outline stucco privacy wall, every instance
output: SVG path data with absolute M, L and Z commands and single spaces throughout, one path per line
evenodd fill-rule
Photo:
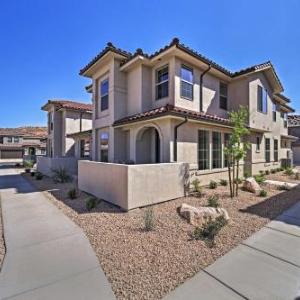
M 73 175 L 77 174 L 77 168 L 78 170 L 77 163 L 77 159 L 73 157 L 54 158 L 48 157 L 37 157 L 37 171 L 47 176 L 51 176 L 53 175 L 52 170 L 54 169 L 65 168 L 68 173 Z
M 153 164 L 141 165 L 127 165 L 86 161 L 79 161 L 78 168 L 78 185 L 80 189 L 121 207 L 126 210 L 162 202 L 184 196 L 185 184 L 188 179 L 188 164 L 184 163 Z

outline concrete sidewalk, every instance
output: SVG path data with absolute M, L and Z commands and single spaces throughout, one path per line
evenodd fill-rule
M 300 202 L 275 219 L 265 226 L 265 227 L 228 253 L 219 259 L 213 264 L 204 270 L 200 272 L 169 294 L 165 299 L 204 300 L 226 299 L 277 300 L 295 300 L 300 293 Z
M 74 300 L 99 299 L 116 299 L 95 254 L 82 230 L 69 219 L 56 207 L 47 200 L 42 193 L 38 192 L 14 169 L 0 169 L 0 193 L 2 204 L 5 242 L 7 251 L 0 275 L 0 299 L 20 299 L 24 300 L 43 299 L 70 299 Z

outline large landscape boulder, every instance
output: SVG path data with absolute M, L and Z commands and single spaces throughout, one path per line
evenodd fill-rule
M 247 178 L 246 178 L 243 185 L 243 189 L 252 193 L 258 194 L 261 190 L 261 188 L 257 182 L 256 182 L 255 178 L 251 177 Z
M 264 183 L 268 185 L 279 189 L 286 190 L 291 190 L 291 189 L 296 187 L 298 185 L 295 183 L 285 182 L 281 181 L 269 180 L 265 180 L 265 182 Z
M 229 220 L 229 216 L 227 212 L 224 208 L 204 207 L 194 207 L 187 204 L 183 203 L 179 209 L 179 213 L 183 218 L 187 219 L 189 223 L 196 226 L 200 226 L 204 223 L 210 218 L 213 220 L 220 216 L 224 216 L 225 220 Z

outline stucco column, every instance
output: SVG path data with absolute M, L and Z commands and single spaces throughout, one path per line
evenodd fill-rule
M 129 156 L 132 161 L 136 162 L 136 138 L 137 130 L 134 128 L 130 128 L 129 133 L 129 141 L 130 139 L 129 148 Z

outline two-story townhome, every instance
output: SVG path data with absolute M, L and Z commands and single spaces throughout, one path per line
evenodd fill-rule
M 48 130 L 47 153 L 47 157 L 74 157 L 77 150 L 75 151 L 79 146 L 75 144 L 74 139 L 68 135 L 92 129 L 92 105 L 90 104 L 67 100 L 62 100 L 54 99 L 49 101 L 41 108 L 48 113 Z
M 171 43 L 150 56 L 139 49 L 133 54 L 115 47 L 110 43 L 86 66 L 80 71 L 81 75 L 92 79 L 93 119 L 93 144 L 92 157 L 93 161 L 132 163 L 138 164 L 180 162 L 187 162 L 194 174 L 201 176 L 204 181 L 226 177 L 227 162 L 224 153 L 224 146 L 229 138 L 232 127 L 228 119 L 228 112 L 238 109 L 240 105 L 249 107 L 249 118 L 246 125 L 252 131 L 249 139 L 251 146 L 245 164 L 245 171 L 256 174 L 260 170 L 275 168 L 280 164 L 281 159 L 289 157 L 290 143 L 293 137 L 289 136 L 286 125 L 287 113 L 294 110 L 288 105 L 289 101 L 282 93 L 283 88 L 272 64 L 267 62 L 236 72 L 231 72 L 184 45 L 175 37 Z
M 35 127 L 27 126 L 29 127 L 7 128 L 0 128 L 0 159 L 21 159 L 25 156 L 30 156 L 34 159 L 35 156 L 42 156 L 46 154 L 46 147 L 47 127 Z
M 289 134 L 297 137 L 299 139 L 298 140 L 293 142 L 292 144 L 293 160 L 293 161 L 296 165 L 300 165 L 300 115 L 289 115 L 288 118 L 288 128 Z

